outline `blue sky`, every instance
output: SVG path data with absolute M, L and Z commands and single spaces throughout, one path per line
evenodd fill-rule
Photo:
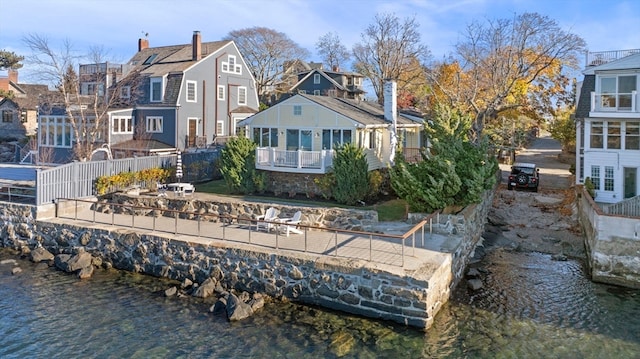
M 394 13 L 402 18 L 416 16 L 423 43 L 429 47 L 434 58 L 439 59 L 450 53 L 467 25 L 473 20 L 502 19 L 526 12 L 537 12 L 556 20 L 561 27 L 584 38 L 590 51 L 602 51 L 640 48 L 640 1 L 632 0 L 393 0 L 134 0 L 0 0 L 0 11 L 3 15 L 0 24 L 0 48 L 24 55 L 29 53 L 21 39 L 28 33 L 44 34 L 57 49 L 65 39 L 70 40 L 78 52 L 85 53 L 93 46 L 100 45 L 114 62 L 127 62 L 137 50 L 137 40 L 147 32 L 150 46 L 176 45 L 190 43 L 193 30 L 200 30 L 204 42 L 219 40 L 233 30 L 257 26 L 268 27 L 284 33 L 312 53 L 311 61 L 320 61 L 314 50 L 319 37 L 329 32 L 337 32 L 348 49 L 359 40 L 361 34 L 378 13 Z M 29 82 L 29 67 L 25 66 L 20 73 L 20 82 Z

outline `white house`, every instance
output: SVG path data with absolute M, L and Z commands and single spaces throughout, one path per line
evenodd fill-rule
M 256 152 L 256 169 L 279 172 L 324 174 L 331 170 L 334 146 L 350 142 L 364 149 L 370 170 L 385 168 L 393 161 L 395 144 L 391 141 L 396 133 L 396 146 L 401 149 L 408 161 L 419 157 L 419 149 L 428 146 L 423 137 L 424 119 L 420 113 L 396 111 L 395 83 L 388 83 L 385 89 L 389 91 L 389 95 L 385 96 L 385 107 L 381 106 L 376 103 L 359 100 L 316 95 L 298 94 L 244 120 L 238 124 L 244 126 L 247 136 L 255 141 L 259 146 Z
M 595 187 L 596 196 L 595 201 L 603 203 L 616 203 L 624 199 L 637 196 L 640 192 L 640 99 L 638 90 L 640 86 L 640 50 L 630 50 L 589 53 L 587 57 L 587 68 L 583 71 L 584 79 L 579 89 L 576 113 L 577 138 L 576 179 L 577 183 L 584 183 L 586 178 L 590 178 Z

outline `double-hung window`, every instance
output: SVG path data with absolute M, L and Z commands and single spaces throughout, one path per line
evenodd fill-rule
M 151 133 L 162 133 L 163 131 L 163 117 L 159 116 L 150 116 L 146 117 L 146 132 Z
M 614 191 L 614 167 L 612 166 L 605 166 L 604 188 L 605 191 Z
M 187 89 L 186 90 L 186 101 L 189 102 L 197 102 L 196 97 L 197 99 L 197 82 L 195 81 L 187 81 L 186 84 Z
M 592 166 L 591 169 L 591 180 L 594 186 L 595 191 L 600 189 L 600 167 L 598 166 Z
M 320 74 L 314 74 L 314 84 L 320 84 Z
M 247 88 L 245 87 L 238 87 L 238 105 L 246 105 L 247 103 Z
M 224 101 L 225 99 L 225 87 L 221 85 L 219 85 L 217 89 L 217 99 L 221 101 Z
M 153 102 L 161 102 L 162 100 L 162 78 L 158 77 L 156 78 L 151 78 L 150 81 L 150 101 Z
M 300 105 L 294 105 L 293 108 L 293 115 L 296 116 L 301 116 L 302 114 L 302 106 Z

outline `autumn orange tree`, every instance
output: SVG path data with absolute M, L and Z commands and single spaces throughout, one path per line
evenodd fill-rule
M 463 40 L 456 45 L 456 57 L 451 60 L 432 67 L 428 73 L 432 87 L 432 101 L 442 101 L 457 108 L 467 110 L 474 116 L 473 135 L 476 140 L 481 137 L 486 124 L 508 113 L 511 118 L 525 117 L 538 120 L 547 116 L 553 116 L 555 109 L 568 101 L 570 89 L 566 70 L 578 69 L 578 57 L 585 49 L 585 41 L 580 37 L 561 28 L 556 21 L 536 13 L 525 13 L 510 19 L 489 20 L 485 23 L 473 22 L 467 26 Z M 519 113 L 515 117 L 510 110 Z

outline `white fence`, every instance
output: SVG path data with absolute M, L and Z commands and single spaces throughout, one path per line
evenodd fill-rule
M 623 201 L 613 204 L 603 206 L 603 211 L 607 214 L 624 216 L 631 217 L 640 217 L 640 196 L 634 196 L 636 197 L 629 198 Z
M 51 203 L 58 198 L 86 198 L 95 195 L 94 184 L 96 178 L 100 176 L 111 175 L 123 172 L 136 172 L 144 169 L 175 166 L 176 155 L 162 155 L 158 156 L 139 157 L 111 160 L 83 162 L 75 162 L 44 170 L 38 170 L 36 174 L 36 205 Z

